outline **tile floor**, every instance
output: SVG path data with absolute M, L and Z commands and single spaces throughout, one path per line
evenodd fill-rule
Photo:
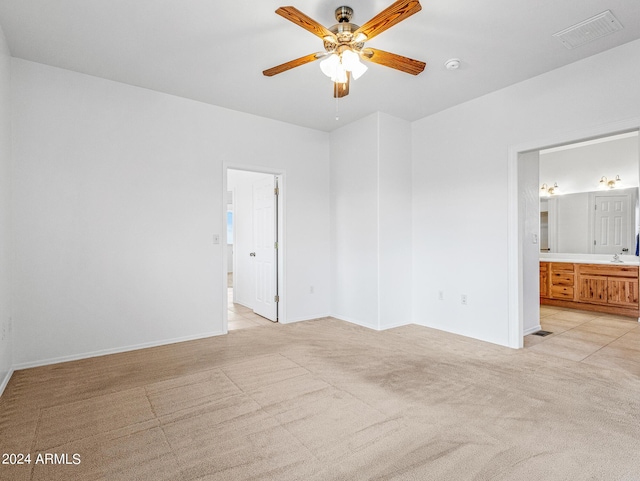
M 250 309 L 239 304 L 233 304 L 233 293 L 232 289 L 229 289 L 228 306 L 228 331 L 261 326 L 266 325 L 274 325 L 275 323 L 263 317 L 256 314 Z
M 530 335 L 524 337 L 524 346 L 532 351 L 613 370 L 626 372 L 635 376 L 640 376 L 640 323 L 633 318 L 592 312 L 546 306 L 540 306 L 541 328 L 553 333 L 545 337 Z
M 228 277 L 228 331 L 249 328 L 267 325 L 274 325 L 275 323 L 265 318 L 254 313 L 252 309 L 233 302 L 233 275 L 229 272 Z

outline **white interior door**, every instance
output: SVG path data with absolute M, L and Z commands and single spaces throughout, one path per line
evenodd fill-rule
M 272 321 L 277 321 L 276 283 L 277 279 L 276 220 L 275 176 L 270 176 L 256 181 L 253 185 L 253 205 L 254 253 L 253 260 L 254 264 L 255 296 L 253 307 L 255 313 Z
M 623 195 L 618 196 L 595 196 L 595 210 L 594 233 L 595 237 L 594 246 L 594 253 L 599 254 L 620 254 L 623 249 L 630 249 L 634 246 L 629 245 L 629 196 Z

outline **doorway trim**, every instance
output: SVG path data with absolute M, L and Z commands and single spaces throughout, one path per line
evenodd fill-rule
M 221 215 L 222 223 L 222 242 L 225 247 L 222 251 L 222 264 L 221 268 L 222 286 L 222 307 L 223 333 L 228 334 L 227 261 L 228 263 L 226 224 L 226 217 L 227 207 L 226 203 L 227 189 L 227 178 L 228 170 L 237 170 L 272 175 L 277 179 L 279 192 L 277 206 L 277 237 L 278 241 L 277 264 L 277 294 L 279 298 L 277 309 L 278 322 L 286 323 L 286 307 L 287 299 L 285 285 L 286 287 L 286 238 L 285 234 L 286 218 L 286 171 L 258 165 L 238 164 L 230 162 L 223 162 L 222 169 L 222 195 L 223 203 Z
M 525 189 L 538 188 L 533 178 L 528 178 L 522 186 L 518 181 L 519 161 L 521 154 L 621 133 L 640 130 L 640 117 L 632 118 L 568 132 L 554 136 L 515 145 L 509 147 L 508 164 L 508 307 L 508 343 L 510 348 L 523 348 L 524 304 L 524 280 L 526 275 L 529 282 L 534 282 L 539 272 L 527 272 L 523 267 L 523 254 L 521 246 L 526 242 L 523 220 L 519 214 L 520 201 Z M 637 176 L 640 177 L 640 168 Z

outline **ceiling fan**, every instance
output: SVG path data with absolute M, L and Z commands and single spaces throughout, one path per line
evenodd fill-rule
M 295 8 L 288 6 L 277 8 L 276 13 L 323 39 L 325 51 L 307 55 L 263 71 L 264 76 L 272 76 L 316 60 L 323 59 L 320 65 L 321 70 L 334 81 L 334 97 L 339 98 L 348 95 L 350 78 L 358 79 L 367 69 L 360 59 L 402 71 L 416 76 L 423 71 L 426 63 L 377 49 L 364 47 L 365 42 L 421 10 L 421 6 L 418 0 L 398 0 L 360 27 L 350 22 L 354 10 L 344 5 L 336 9 L 335 14 L 338 23 L 328 29 Z

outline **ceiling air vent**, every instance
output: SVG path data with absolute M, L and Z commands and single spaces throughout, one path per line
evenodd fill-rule
M 624 28 L 609 10 L 606 11 L 561 31 L 552 35 L 560 40 L 567 49 L 572 49 L 615 32 Z

